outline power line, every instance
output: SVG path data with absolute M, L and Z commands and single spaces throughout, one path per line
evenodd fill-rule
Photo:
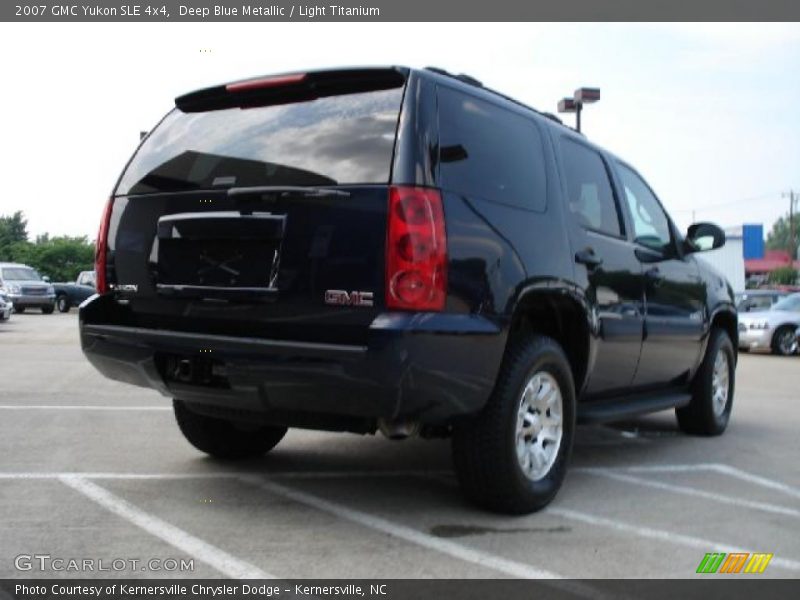
M 781 199 L 782 190 L 777 190 L 777 191 L 761 194 L 762 195 L 752 197 L 739 199 L 716 204 L 687 209 L 676 209 L 670 212 L 694 212 L 705 211 L 755 201 L 769 198 L 773 199 Z

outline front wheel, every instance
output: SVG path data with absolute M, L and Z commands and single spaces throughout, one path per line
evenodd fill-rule
M 27 307 L 21 306 L 16 306 L 15 304 L 13 311 L 17 314 L 22 314 L 25 312 L 26 308 Z
M 525 514 L 541 509 L 551 501 L 563 482 L 572 446 L 575 428 L 575 392 L 570 366 L 562 349 L 553 339 L 542 336 L 533 336 L 509 349 L 492 395 L 485 408 L 477 415 L 455 425 L 453 435 L 453 456 L 456 475 L 465 494 L 478 505 L 493 511 L 508 514 Z
M 795 332 L 796 328 L 792 326 L 781 326 L 774 333 L 771 345 L 773 353 L 784 356 L 788 356 L 797 352 L 798 346 L 798 340 Z
M 175 416 L 180 429 L 187 440 L 197 449 L 217 458 L 231 460 L 258 457 L 273 449 L 286 434 L 288 428 L 242 423 L 209 417 L 193 411 L 182 401 L 175 399 L 173 403 Z
M 66 313 L 70 311 L 71 305 L 69 298 L 65 295 L 59 295 L 56 301 L 56 307 L 60 313 Z
M 51 314 L 53 313 L 55 308 L 55 304 L 50 304 L 52 305 L 46 305 L 41 307 L 41 310 L 42 314 Z
M 697 435 L 713 436 L 723 434 L 728 424 L 733 404 L 735 377 L 735 352 L 729 336 L 723 329 L 715 328 L 711 332 L 706 354 L 692 384 L 692 399 L 687 406 L 675 410 L 680 428 L 685 432 Z

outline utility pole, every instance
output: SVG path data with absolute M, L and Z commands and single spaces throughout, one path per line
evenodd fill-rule
M 793 262 L 796 258 L 797 245 L 795 236 L 794 217 L 794 210 L 795 194 L 793 190 L 791 190 L 787 193 L 782 194 L 782 197 L 788 197 L 790 202 L 789 211 L 789 240 L 790 246 L 789 250 L 790 266 L 794 266 Z

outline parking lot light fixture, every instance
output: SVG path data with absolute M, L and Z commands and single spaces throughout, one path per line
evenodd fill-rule
M 575 90 L 572 98 L 563 98 L 558 104 L 558 112 L 563 113 L 573 112 L 576 113 L 576 131 L 581 132 L 581 112 L 584 104 L 589 104 L 599 101 L 600 97 L 600 88 L 595 88 L 583 87 Z

